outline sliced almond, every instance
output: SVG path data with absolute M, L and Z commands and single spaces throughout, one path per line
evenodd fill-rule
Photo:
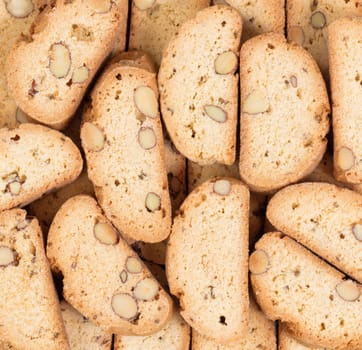
M 30 0 L 5 0 L 5 2 L 6 8 L 10 15 L 17 18 L 24 18 L 30 15 L 34 9 L 34 5 L 32 1 Z
M 350 302 L 356 301 L 360 296 L 360 289 L 358 285 L 354 281 L 350 280 L 346 280 L 341 282 L 336 286 L 336 291 L 339 296 L 344 300 Z
M 338 152 L 336 161 L 337 165 L 341 170 L 346 171 L 351 169 L 355 164 L 355 157 L 353 153 L 349 148 L 345 147 L 341 147 Z
M 325 27 L 326 25 L 326 18 L 324 14 L 320 11 L 315 11 L 311 16 L 311 24 L 313 28 L 317 29 L 321 29 Z
M 289 28 L 288 33 L 288 38 L 289 42 L 293 42 L 301 46 L 303 46 L 305 39 L 305 35 L 303 29 L 299 26 L 293 26 Z
M 227 115 L 225 111 L 221 108 L 217 106 L 213 105 L 205 105 L 204 108 L 205 113 L 213 120 L 217 122 L 222 123 L 226 122 L 227 118 Z
M 128 257 L 126 261 L 126 268 L 129 273 L 136 274 L 142 272 L 142 265 L 138 258 L 134 257 Z
M 136 317 L 138 313 L 138 306 L 136 301 L 132 296 L 128 294 L 120 293 L 121 294 L 116 294 L 112 296 L 111 306 L 113 310 L 118 316 L 122 318 L 130 321 Z
M 77 68 L 73 71 L 72 78 L 72 83 L 77 83 L 79 84 L 84 82 L 88 79 L 89 75 L 89 70 L 87 67 L 83 66 Z
M 126 270 L 122 270 L 122 272 L 120 274 L 120 278 L 122 282 L 122 283 L 126 283 L 126 282 L 128 278 L 128 274 Z
M 360 223 L 355 224 L 352 228 L 352 231 L 355 237 L 358 241 L 362 241 L 362 224 Z
M 134 0 L 134 3 L 137 8 L 141 10 L 146 10 L 150 8 L 154 5 L 155 1 L 156 0 Z
M 148 150 L 153 148 L 156 146 L 157 142 L 156 136 L 152 128 L 150 127 L 143 127 L 139 130 L 138 135 L 138 142 L 143 149 Z
M 249 259 L 249 269 L 252 274 L 261 274 L 266 272 L 269 268 L 270 267 L 269 258 L 267 254 L 264 250 L 255 250 L 251 255 Z
M 0 267 L 5 267 L 15 262 L 16 258 L 15 252 L 10 248 L 6 246 L 0 246 Z
M 87 1 L 91 7 L 92 8 L 96 11 L 95 12 L 100 14 L 109 12 L 111 8 L 111 0 L 87 0 Z
M 85 147 L 89 151 L 93 152 L 97 152 L 101 151 L 104 147 L 105 142 L 105 138 L 103 132 L 95 125 L 91 123 L 87 122 L 82 126 L 82 142 Z
M 289 80 L 291 85 L 292 85 L 293 88 L 296 88 L 298 86 L 298 82 L 296 76 L 292 75 Z
M 71 57 L 70 52 L 67 46 L 63 43 L 56 43 L 51 46 L 50 53 L 49 68 L 54 77 L 59 78 L 57 79 L 63 78 L 67 76 L 70 70 L 71 66 Z
M 29 116 L 18 107 L 17 107 L 15 116 L 17 121 L 22 124 L 25 123 L 32 123 L 33 121 Z
M 140 112 L 148 117 L 155 118 L 158 116 L 158 101 L 154 91 L 149 87 L 147 86 L 141 86 L 136 89 L 134 95 L 134 101 L 137 108 Z
M 103 244 L 108 245 L 114 245 L 118 243 L 119 239 L 118 233 L 115 230 L 110 224 L 99 222 L 95 224 L 94 229 L 94 235 L 97 240 Z
M 244 101 L 242 110 L 244 113 L 253 114 L 257 114 L 262 113 L 267 111 L 269 107 L 269 103 L 266 97 L 258 90 L 254 90 L 254 91 L 250 93 Z
M 7 186 L 8 192 L 9 192 L 13 195 L 18 195 L 20 193 L 22 185 L 21 182 L 17 181 L 12 181 L 14 182 L 10 182 Z
M 158 293 L 159 289 L 159 286 L 157 282 L 152 278 L 146 278 L 138 282 L 138 283 L 134 289 L 133 294 L 136 299 L 145 301 L 149 301 L 155 298 Z
M 231 190 L 231 185 L 229 181 L 227 180 L 222 179 L 216 181 L 213 186 L 213 191 L 217 194 L 223 196 L 225 196 L 229 194 Z
M 160 210 L 161 206 L 161 201 L 160 196 L 159 196 L 155 193 L 151 192 L 147 194 L 145 201 L 145 207 L 146 207 L 148 211 L 152 212 Z
M 228 51 L 218 55 L 218 56 L 215 60 L 214 65 L 215 71 L 217 74 L 221 74 L 223 75 L 233 73 L 236 71 L 238 64 L 238 58 L 236 54 L 232 51 Z

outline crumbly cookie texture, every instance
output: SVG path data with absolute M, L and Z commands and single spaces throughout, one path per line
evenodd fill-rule
M 362 184 L 362 146 L 359 131 L 361 127 L 361 109 L 358 102 L 362 99 L 362 71 L 360 65 L 362 58 L 362 43 L 361 39 L 362 23 L 362 17 L 339 19 L 330 25 L 328 31 L 328 38 L 330 71 L 331 87 L 333 107 L 333 126 L 334 148 L 334 174 L 337 180 L 348 183 L 355 184 Z M 362 14 L 362 2 L 361 4 L 361 16 Z
M 329 76 L 328 67 L 328 45 L 327 41 L 329 25 L 339 18 L 346 16 L 362 16 L 362 3 L 358 0 L 334 1 L 336 0 L 286 0 L 287 6 L 287 26 L 288 40 L 294 42 L 309 51 L 317 62 L 325 78 L 328 80 Z
M 0 296 L 1 300 L 0 313 L 0 338 L 11 346 L 5 348 L 15 349 L 46 350 L 50 349 L 59 350 L 70 350 L 61 316 L 58 298 L 56 294 L 48 261 L 45 254 L 42 234 L 37 219 L 28 217 L 25 210 L 13 209 L 0 212 L 0 271 L 1 281 Z
M 362 195 L 348 189 L 340 188 L 332 184 L 322 183 L 303 183 L 284 188 L 274 195 L 267 206 L 267 216 L 272 225 L 278 230 L 290 236 L 311 250 L 348 275 L 362 283 L 362 271 L 361 267 L 362 255 Z
M 131 249 L 123 239 L 120 234 L 105 217 L 94 199 L 88 196 L 79 195 L 69 199 L 61 208 L 56 215 L 50 228 L 47 246 L 47 255 L 53 270 L 63 275 L 63 293 L 65 300 L 78 310 L 92 322 L 109 333 L 129 335 L 148 335 L 160 330 L 170 319 L 173 307 L 171 298 L 162 288 L 137 255 Z
M 180 315 L 178 311 L 175 310 L 171 319 L 165 326 L 163 329 L 149 336 L 127 336 L 115 335 L 115 341 L 114 350 L 141 350 L 145 349 L 150 350 L 170 349 L 175 350 L 189 350 L 190 340 L 190 328 Z
M 158 94 L 155 74 L 135 67 L 129 67 L 116 64 L 110 67 L 101 77 L 91 94 L 91 103 L 83 115 L 83 124 L 81 130 L 81 138 L 87 161 L 89 177 L 95 187 L 95 193 L 100 205 L 112 222 L 122 233 L 126 238 L 152 243 L 159 242 L 167 238 L 170 232 L 171 224 L 171 206 L 165 162 L 163 134 L 158 107 Z
M 127 1 L 95 0 L 87 1 L 75 0 L 73 1 L 59 1 L 55 6 L 38 17 L 33 27 L 31 35 L 24 37 L 19 41 L 11 52 L 8 60 L 7 79 L 9 91 L 23 111 L 34 119 L 42 123 L 58 129 L 63 129 L 67 124 L 75 112 L 91 81 L 102 62 L 112 50 L 113 44 L 119 32 L 119 26 L 122 21 L 126 21 L 127 11 Z M 77 17 L 73 14 L 82 14 Z
M 130 49 L 142 50 L 150 54 L 158 66 L 160 65 L 162 54 L 168 43 L 174 36 L 178 34 L 181 25 L 188 20 L 193 18 L 199 11 L 209 6 L 210 0 L 133 0 L 132 5 L 131 22 L 129 44 Z
M 268 318 L 274 320 L 278 319 L 284 322 L 295 338 L 306 344 L 313 346 L 337 349 L 358 349 L 362 347 L 362 330 L 360 326 L 362 319 L 362 286 L 329 265 L 305 248 L 290 238 L 283 236 L 280 232 L 266 233 L 256 244 L 256 249 L 251 255 L 249 261 L 249 268 L 251 275 L 251 284 L 258 303 Z
M 10 130 L 6 128 L 0 129 L 0 211 L 17 206 L 23 206 L 37 199 L 47 192 L 63 186 L 75 180 L 79 175 L 81 171 L 83 163 L 80 152 L 70 139 L 61 133 L 43 126 L 32 124 L 22 124 L 17 128 Z
M 329 120 L 328 115 L 330 110 L 326 87 L 321 74 L 315 62 L 308 52 L 296 45 L 287 43 L 283 35 L 273 33 L 267 33 L 253 38 L 246 42 L 242 47 L 240 54 L 240 92 L 241 110 L 240 133 L 240 152 L 239 169 L 242 180 L 246 182 L 251 190 L 259 192 L 272 192 L 291 183 L 299 181 L 313 171 L 320 161 L 326 149 Z
M 192 338 L 192 350 L 241 350 L 253 350 L 258 349 L 277 350 L 277 345 L 275 325 L 273 321 L 267 319 L 256 304 L 252 297 L 250 297 L 249 314 L 249 333 L 241 340 L 232 344 L 224 344 L 218 343 L 213 340 L 201 335 L 195 331 L 193 331 Z
M 158 77 L 162 115 L 170 137 L 176 148 L 186 157 L 193 161 L 204 165 L 218 162 L 231 165 L 235 159 L 235 152 L 237 113 L 238 77 L 236 72 L 238 67 L 238 55 L 242 25 L 242 20 L 238 11 L 229 6 L 219 6 L 210 7 L 198 12 L 195 18 L 184 23 L 175 37 L 169 43 L 163 55 Z
M 178 297 L 181 305 L 181 314 L 188 323 L 199 333 L 220 342 L 229 343 L 240 339 L 247 335 L 248 311 L 248 277 L 247 270 L 249 191 L 240 181 L 229 178 L 217 178 L 206 182 L 194 190 L 185 200 L 175 218 L 166 253 L 166 271 L 171 293 Z

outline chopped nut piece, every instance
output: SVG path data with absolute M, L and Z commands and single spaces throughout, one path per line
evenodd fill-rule
M 27 228 L 30 223 L 30 220 L 26 218 L 26 219 L 19 222 L 16 227 L 17 230 L 22 230 L 26 228 Z
M 118 243 L 119 238 L 117 233 L 111 225 L 107 223 L 103 223 L 99 222 L 95 224 L 94 229 L 94 235 L 99 242 L 106 245 L 114 245 Z
M 122 283 L 126 283 L 128 276 L 128 274 L 126 270 L 122 270 L 122 272 L 120 274 L 120 278 L 122 282 Z
M 305 39 L 305 37 L 303 29 L 299 26 L 293 26 L 289 28 L 288 34 L 288 38 L 289 42 L 293 42 L 301 46 L 303 46 Z
M 227 118 L 227 115 L 225 111 L 221 108 L 217 106 L 213 105 L 205 105 L 204 108 L 205 113 L 213 120 L 219 123 L 223 123 L 226 122 Z
M 10 15 L 11 15 L 18 18 L 23 18 L 29 16 L 32 12 L 34 8 L 33 2 L 30 0 L 5 0 L 5 2 L 6 8 Z
M 136 89 L 134 95 L 134 101 L 137 108 L 140 112 L 148 117 L 155 118 L 158 116 L 158 101 L 154 92 L 150 87 L 145 86 L 141 86 Z
M 296 88 L 298 86 L 298 82 L 296 76 L 292 75 L 290 78 L 290 82 L 293 88 Z
M 233 73 L 236 71 L 238 64 L 238 58 L 234 52 L 232 51 L 228 51 L 221 54 L 216 58 L 214 63 L 215 71 L 217 74 L 221 74 L 223 75 Z
M 270 267 L 269 262 L 269 258 L 266 252 L 262 250 L 255 250 L 251 255 L 249 259 L 249 269 L 252 274 L 261 274 L 266 272 L 269 268 Z
M 70 70 L 71 66 L 71 57 L 69 49 L 62 43 L 56 43 L 51 45 L 50 52 L 50 57 L 49 68 L 54 77 L 59 78 L 57 79 L 63 78 L 67 76 Z
M 145 205 L 148 211 L 152 212 L 160 210 L 161 206 L 161 201 L 160 197 L 156 194 L 152 192 L 151 192 L 147 194 L 145 202 Z
M 21 182 L 20 182 L 16 180 L 12 182 L 10 182 L 7 186 L 8 192 L 9 192 L 13 195 L 18 195 L 20 193 L 21 189 Z
M 5 267 L 15 262 L 16 258 L 15 253 L 12 249 L 6 246 L 0 246 L 0 267 Z
M 134 257 L 128 257 L 126 261 L 126 268 L 129 273 L 136 274 L 141 272 L 142 270 L 142 265 L 138 258 Z
M 313 28 L 317 29 L 321 29 L 325 27 L 326 25 L 326 18 L 324 14 L 320 11 L 315 11 L 311 16 L 311 24 Z
M 22 124 L 23 123 L 29 123 L 33 122 L 31 118 L 24 112 L 18 107 L 17 107 L 15 116 L 17 121 Z
M 352 227 L 352 231 L 355 237 L 358 241 L 362 241 L 362 223 L 358 223 L 356 224 Z
M 138 141 L 140 145 L 143 149 L 148 150 L 153 148 L 156 146 L 157 142 L 156 136 L 152 128 L 150 127 L 143 127 L 139 130 L 138 135 Z
M 95 11 L 97 13 L 105 13 L 110 11 L 111 7 L 111 0 L 88 0 L 88 1 L 90 5 Z
M 111 305 L 113 310 L 118 316 L 122 318 L 130 321 L 136 317 L 138 313 L 138 306 L 136 301 L 131 295 L 127 294 L 119 293 L 121 294 L 117 294 L 113 295 Z
M 242 110 L 244 113 L 253 114 L 257 114 L 262 113 L 267 111 L 269 107 L 269 103 L 268 101 L 260 91 L 256 90 L 254 90 L 254 91 L 250 93 L 244 101 Z
M 339 296 L 344 300 L 350 302 L 356 301 L 360 296 L 360 289 L 358 285 L 354 281 L 350 280 L 346 280 L 341 282 L 336 286 L 336 291 Z
M 104 147 L 105 142 L 105 138 L 103 132 L 95 125 L 91 123 L 87 122 L 83 124 L 82 131 L 82 142 L 84 146 L 88 149 L 88 151 L 94 152 L 98 152 L 102 150 Z
M 336 161 L 337 165 L 341 170 L 346 171 L 350 169 L 354 166 L 355 162 L 355 157 L 353 153 L 349 148 L 345 147 L 341 147 L 338 152 Z
M 216 181 L 213 186 L 213 190 L 216 194 L 220 195 L 225 196 L 229 194 L 231 190 L 231 185 L 229 181 L 221 179 Z
M 134 297 L 140 300 L 149 301 L 155 298 L 155 297 L 158 293 L 159 289 L 158 283 L 152 278 L 146 278 L 138 282 L 138 283 L 135 287 L 133 293 Z
M 89 70 L 86 66 L 82 66 L 77 68 L 73 71 L 72 78 L 72 83 L 82 83 L 88 79 L 89 74 Z
M 145 10 L 150 8 L 154 5 L 155 1 L 156 0 L 134 0 L 134 3 L 137 8 L 141 10 Z

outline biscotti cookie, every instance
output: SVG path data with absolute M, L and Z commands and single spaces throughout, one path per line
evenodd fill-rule
M 107 333 L 100 328 L 96 326 L 82 315 L 70 305 L 63 300 L 60 305 L 62 317 L 64 322 L 66 332 L 69 340 L 70 348 L 76 350 L 76 349 L 105 350 L 111 350 L 112 346 L 112 334 Z
M 137 50 L 132 50 L 134 51 L 128 51 L 119 53 L 119 54 L 112 58 L 111 62 L 109 63 L 118 63 L 119 65 L 126 66 L 130 66 L 139 68 L 144 69 L 152 73 L 156 73 L 155 63 L 154 62 L 150 55 L 145 52 Z
M 303 344 L 296 340 L 290 333 L 285 325 L 281 323 L 279 323 L 279 345 L 278 350 L 328 350 L 327 348 L 313 347 Z
M 331 88 L 333 107 L 333 126 L 334 148 L 334 174 L 337 180 L 349 183 L 362 183 L 362 145 L 360 132 L 361 128 L 361 107 L 358 102 L 362 100 L 362 72 L 360 68 L 362 57 L 362 42 L 361 38 L 362 26 L 362 17 L 358 18 L 344 18 L 336 21 L 329 26 L 328 37 Z M 360 9 L 362 16 L 362 1 Z
M 158 242 L 167 238 L 170 232 L 171 220 L 171 208 L 165 164 L 164 147 L 162 128 L 158 108 L 158 95 L 155 74 L 136 68 L 115 65 L 100 78 L 91 95 L 91 104 L 83 116 L 83 124 L 81 130 L 81 138 L 87 161 L 89 177 L 95 187 L 95 193 L 99 203 L 107 216 L 117 228 L 125 237 L 151 243 Z
M 217 178 L 204 183 L 192 192 L 184 201 L 174 221 L 166 252 L 166 272 L 171 293 L 180 299 L 181 314 L 190 326 L 199 333 L 220 342 L 229 343 L 240 339 L 247 335 L 248 313 L 248 276 L 247 272 L 249 191 L 240 181 L 230 178 Z
M 303 183 L 284 188 L 274 195 L 267 207 L 267 216 L 269 220 L 276 229 L 292 237 L 341 270 L 362 283 L 362 195 L 348 189 L 343 189 L 331 184 L 323 183 Z
M 36 219 L 26 217 L 26 210 L 14 209 L 0 212 L 0 275 L 1 280 L 0 297 L 1 301 L 0 308 L 0 339 L 12 345 L 15 349 L 40 350 L 70 350 L 62 321 L 59 305 L 48 262 L 45 254 L 41 230 Z
M 254 36 L 264 33 L 271 32 L 276 32 L 284 35 L 285 15 L 285 0 L 259 0 L 255 1 L 245 0 L 214 0 L 214 3 L 224 3 L 234 7 L 241 13 L 243 20 L 244 28 L 243 26 L 242 41 L 243 42 Z
M 57 2 L 56 6 L 45 14 L 34 27 L 32 35 L 18 42 L 10 55 L 7 74 L 9 90 L 19 106 L 24 112 L 40 122 L 59 129 L 64 128 L 75 112 L 89 84 L 103 61 L 112 49 L 113 43 L 118 34 L 120 23 L 126 21 L 127 11 L 126 7 L 127 1 L 96 0 L 84 1 L 80 0 L 68 1 L 62 0 Z
M 94 191 L 92 183 L 89 181 L 88 176 L 85 169 L 81 174 L 75 181 L 68 185 L 63 187 L 58 190 L 47 195 L 33 202 L 28 206 L 30 214 L 36 216 L 41 226 L 44 233 L 47 233 L 54 217 L 57 212 L 63 203 L 70 198 L 74 196 L 79 194 L 94 195 Z
M 169 41 L 176 35 L 177 35 L 181 25 L 188 20 L 193 18 L 197 12 L 209 6 L 211 0 L 133 0 L 132 5 L 131 22 L 129 44 L 130 49 L 142 50 L 150 54 L 158 66 L 160 65 L 162 54 Z
M 35 17 L 49 5 L 53 1 L 45 0 L 24 0 L 22 1 L 8 0 L 0 2 L 0 86 L 0 128 L 5 127 L 11 128 L 17 126 L 17 107 L 15 102 L 8 92 L 6 78 L 6 66 L 9 54 L 11 51 L 15 43 L 21 35 L 29 35 L 32 23 Z
M 115 335 L 114 350 L 189 350 L 190 338 L 190 328 L 182 318 L 177 310 L 175 310 L 172 319 L 167 323 L 163 329 L 149 336 L 125 336 Z
M 283 35 L 268 33 L 250 39 L 243 45 L 240 54 L 240 89 L 241 107 L 240 136 L 240 177 L 247 183 L 251 190 L 259 192 L 269 192 L 301 179 L 311 173 L 319 163 L 325 151 L 327 142 L 326 136 L 329 128 L 329 103 L 325 85 L 316 63 L 306 51 L 297 45 L 287 43 Z
M 362 349 L 362 299 L 361 295 L 362 286 L 354 282 L 313 254 L 295 241 L 277 232 L 265 234 L 256 244 L 256 250 L 250 255 L 249 266 L 251 274 L 251 283 L 258 303 L 268 318 L 274 320 L 279 319 L 285 323 L 295 338 L 313 346 L 332 348 L 336 350 L 343 349 Z
M 328 58 L 327 35 L 327 29 L 330 24 L 337 19 L 344 16 L 362 16 L 362 3 L 358 0 L 334 1 L 336 0 L 286 0 L 287 4 L 287 27 L 288 39 L 302 46 L 309 51 L 317 62 L 325 78 L 328 79 Z
M 249 320 L 248 324 L 249 330 L 248 334 L 241 340 L 233 344 L 223 345 L 201 335 L 194 330 L 192 334 L 192 350 L 253 350 L 257 349 L 270 350 L 277 350 L 276 334 L 274 322 L 268 320 L 255 303 L 252 297 L 250 298 L 249 313 Z
M 160 286 L 140 259 L 130 248 L 102 213 L 95 200 L 89 196 L 79 195 L 66 201 L 56 215 L 49 231 L 47 247 L 47 254 L 53 271 L 63 274 L 63 293 L 65 300 L 74 307 L 92 322 L 106 331 L 126 335 L 148 335 L 161 329 L 171 317 L 172 311 L 172 300 Z
M 240 179 L 238 161 L 233 164 L 228 166 L 223 164 L 217 163 L 210 165 L 202 166 L 196 163 L 189 161 L 188 164 L 188 188 L 189 192 L 193 191 L 198 186 L 207 180 L 217 177 L 231 177 L 236 179 Z M 263 226 L 265 209 L 265 195 L 254 193 L 250 193 L 249 229 L 249 241 L 250 245 L 254 244 Z
M 61 133 L 40 125 L 30 124 L 22 124 L 17 128 L 10 130 L 6 128 L 0 129 L 0 211 L 17 206 L 23 206 L 35 200 L 48 191 L 65 185 L 75 180 L 81 172 L 82 166 L 82 159 L 79 151 L 72 141 Z
M 219 6 L 210 7 L 198 12 L 195 18 L 184 23 L 175 37 L 171 40 L 166 49 L 163 56 L 158 76 L 160 93 L 162 116 L 171 139 L 178 150 L 189 159 L 202 165 L 211 164 L 217 162 L 230 165 L 235 161 L 237 114 L 238 76 L 236 72 L 238 64 L 238 54 L 242 25 L 242 20 L 238 11 L 229 6 Z

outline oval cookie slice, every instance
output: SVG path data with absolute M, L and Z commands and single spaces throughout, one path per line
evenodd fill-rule
M 65 185 L 73 181 L 77 178 L 81 171 L 83 163 L 79 150 L 70 139 L 61 133 L 40 125 L 30 124 L 22 124 L 17 128 L 10 130 L 4 128 L 0 130 L 0 211 L 17 206 L 23 206 L 33 201 L 42 196 L 46 192 Z
M 28 217 L 25 210 L 17 209 L 0 212 L 0 276 L 1 280 L 0 297 L 1 301 L 0 310 L 0 341 L 11 344 L 4 349 L 51 350 L 70 350 L 61 315 L 58 297 L 54 286 L 48 261 L 45 254 L 43 238 L 37 219 Z
M 240 181 L 229 178 L 218 178 L 206 182 L 193 191 L 186 199 L 180 208 L 179 215 L 175 217 L 166 253 L 166 270 L 171 293 L 180 298 L 181 314 L 190 325 L 199 333 L 220 342 L 231 342 L 240 339 L 247 334 L 248 310 L 248 279 L 247 270 L 249 191 Z
M 136 254 L 129 247 L 119 234 L 102 213 L 95 200 L 87 196 L 76 196 L 67 201 L 61 208 L 56 215 L 49 231 L 47 253 L 53 271 L 62 273 L 64 286 L 63 293 L 65 299 L 91 321 L 108 332 L 132 335 L 144 335 L 156 332 L 164 326 L 171 316 L 172 310 L 172 301 Z
M 290 236 L 344 272 L 362 283 L 362 195 L 347 189 L 343 189 L 331 184 L 323 183 L 304 183 L 287 187 L 278 192 L 270 201 L 267 208 L 267 216 L 272 225 L 278 230 Z
M 238 76 L 236 72 L 238 64 L 238 54 L 242 24 L 242 20 L 237 10 L 226 6 L 213 6 L 199 12 L 194 19 L 184 23 L 176 36 L 170 42 L 163 56 L 158 77 L 159 81 L 162 114 L 168 131 L 173 143 L 182 154 L 191 160 L 203 164 L 211 164 L 217 162 L 231 165 L 235 159 L 235 152 L 237 113 Z
M 241 118 L 240 123 L 240 175 L 253 191 L 263 192 L 272 191 L 301 179 L 313 171 L 323 156 L 327 142 L 329 103 L 325 85 L 316 63 L 308 53 L 297 45 L 287 43 L 283 35 L 270 33 L 258 36 L 246 42 L 243 46 L 240 53 Z
M 171 205 L 169 195 L 164 153 L 164 143 L 158 107 L 158 95 L 155 74 L 137 68 L 114 65 L 99 80 L 91 95 L 92 103 L 83 116 L 83 124 L 81 130 L 81 138 L 88 165 L 88 174 L 95 187 L 95 193 L 100 205 L 115 226 L 129 238 L 146 242 L 158 242 L 166 238 L 170 234 L 171 218 Z
M 251 274 L 251 284 L 258 303 L 268 318 L 274 320 L 279 319 L 286 324 L 295 338 L 312 346 L 339 349 L 360 349 L 362 345 L 362 286 L 354 282 L 313 254 L 295 241 L 287 237 L 283 237 L 281 233 L 275 232 L 266 234 L 256 243 L 256 249 L 251 255 L 249 261 L 249 267 Z

